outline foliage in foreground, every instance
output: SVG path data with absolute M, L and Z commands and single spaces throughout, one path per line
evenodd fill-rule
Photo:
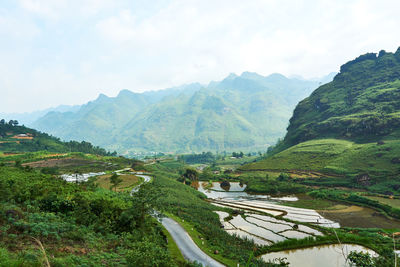
M 160 224 L 148 214 L 154 201 L 148 201 L 149 194 L 155 196 L 151 185 L 141 187 L 141 193 L 132 198 L 127 194 L 114 192 L 97 188 L 92 183 L 76 184 L 70 184 L 56 178 L 31 170 L 7 167 L 0 167 L 0 262 L 5 266 L 43 266 L 46 256 L 52 266 L 105 266 L 142 266 L 143 257 L 147 258 L 149 266 L 175 266 L 174 262 L 170 256 Z M 39 249 L 33 238 L 39 239 L 45 249 L 45 256 Z

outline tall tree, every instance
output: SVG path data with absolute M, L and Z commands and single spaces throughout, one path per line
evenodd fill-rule
M 198 172 L 194 169 L 192 169 L 188 168 L 183 175 L 185 183 L 186 183 L 186 179 L 189 179 L 191 181 L 197 181 L 198 179 Z
M 119 176 L 117 173 L 113 173 L 111 177 L 110 178 L 110 182 L 112 185 L 110 189 L 114 188 L 115 192 L 116 191 L 116 187 L 123 181 Z

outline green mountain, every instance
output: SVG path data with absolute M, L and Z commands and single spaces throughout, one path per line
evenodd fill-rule
M 400 155 L 400 48 L 394 53 L 387 53 L 382 50 L 379 54 L 369 53 L 361 56 L 343 65 L 340 71 L 330 83 L 321 86 L 308 97 L 300 102 L 295 109 L 286 135 L 283 141 L 276 146 L 271 156 L 257 162 L 242 167 L 243 170 L 256 170 L 285 171 L 295 173 L 322 175 L 347 178 L 352 177 L 354 179 L 346 179 L 337 183 L 349 186 L 362 185 L 367 186 L 372 190 L 383 192 L 391 192 L 399 190 L 398 182 Z
M 111 150 L 116 150 L 124 154 L 133 154 L 139 152 L 159 151 L 164 152 L 196 152 L 208 150 L 219 151 L 239 149 L 245 150 L 265 149 L 268 144 L 273 142 L 284 134 L 287 123 L 297 102 L 310 94 L 318 85 L 320 81 L 310 81 L 294 78 L 290 79 L 277 73 L 266 77 L 254 73 L 246 72 L 239 76 L 232 74 L 220 82 L 212 82 L 206 86 L 195 84 L 153 92 L 133 93 L 127 90 L 121 91 L 119 95 L 113 98 L 102 95 L 97 99 L 82 106 L 77 112 L 50 112 L 33 124 L 36 128 L 51 133 L 64 139 L 86 140 Z
M 13 120 L 5 122 L 3 118 L 0 122 L 0 154 L 3 152 L 11 154 L 18 152 L 31 152 L 44 151 L 60 153 L 69 152 L 77 152 L 90 153 L 100 155 L 114 155 L 114 153 L 108 153 L 105 149 L 95 146 L 88 142 L 83 141 L 81 142 L 74 141 L 64 142 L 57 138 L 30 128 L 23 126 L 19 126 L 17 122 Z
M 336 75 L 333 81 L 318 88 L 310 96 L 299 103 L 293 113 L 284 142 L 284 146 L 291 146 L 307 140 L 318 138 L 335 138 L 352 140 L 358 142 L 377 141 L 383 138 L 396 138 L 400 137 L 400 63 L 400 48 L 395 54 L 382 51 L 378 55 L 371 53 L 363 55 L 341 66 L 340 73 Z

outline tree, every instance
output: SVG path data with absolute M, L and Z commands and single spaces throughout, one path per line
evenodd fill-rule
M 197 181 L 198 179 L 198 172 L 194 169 L 192 169 L 188 168 L 183 175 L 184 181 L 186 184 L 186 179 L 189 179 L 191 181 Z
M 158 201 L 162 193 L 161 189 L 156 187 L 153 183 L 145 183 L 140 186 L 139 190 L 132 195 L 132 208 L 127 211 L 127 215 L 134 217 L 134 221 L 136 222 L 136 226 L 140 228 L 145 227 L 146 217 L 150 217 L 152 212 L 156 206 L 159 211 L 163 208 Z M 148 226 L 152 227 L 151 225 Z
M 0 122 L 1 125 L 4 125 L 5 124 L 5 120 L 3 119 L 1 119 Z
M 110 178 L 110 183 L 113 185 L 109 188 L 112 189 L 113 187 L 116 192 L 116 187 L 123 181 L 119 176 L 117 173 L 113 173 L 111 177 Z
M 350 260 L 351 266 L 358 267 L 374 267 L 378 265 L 375 265 L 373 259 L 370 254 L 362 252 L 351 251 L 348 257 L 349 262 Z

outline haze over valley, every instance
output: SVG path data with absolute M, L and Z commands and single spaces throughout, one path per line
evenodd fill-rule
M 264 76 L 255 73 L 245 72 L 239 76 L 232 74 L 218 82 L 211 82 L 207 85 L 195 83 L 173 88 L 142 93 L 134 93 L 128 90 L 123 90 L 115 97 L 108 97 L 102 94 L 96 99 L 82 106 L 60 107 L 43 114 L 37 119 L 36 113 L 32 113 L 33 122 L 28 113 L 19 121 L 35 128 L 66 140 L 83 140 L 125 155 L 134 155 L 139 152 L 145 153 L 156 152 L 184 153 L 208 151 L 220 152 L 237 150 L 252 151 L 265 151 L 268 146 L 284 135 L 289 119 L 296 104 L 311 93 L 316 87 L 331 80 L 335 74 L 333 73 L 319 79 L 311 80 L 288 78 L 279 74 Z
M 0 3 L 0 96 L 0 267 L 55 266 L 172 267 L 259 267 L 394 267 L 400 262 L 400 49 L 398 1 L 241 1 L 119 0 L 79 1 L 19 0 Z

